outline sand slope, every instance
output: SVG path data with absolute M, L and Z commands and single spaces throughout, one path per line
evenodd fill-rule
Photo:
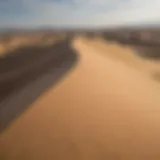
M 98 160 L 102 159 L 115 160 L 160 160 L 160 155 L 159 151 L 160 145 L 160 88 L 159 84 L 150 78 L 145 72 L 120 61 L 115 60 L 109 56 L 104 58 L 103 49 L 95 49 L 95 45 L 88 45 L 84 39 L 75 39 L 73 46 L 78 52 L 80 56 L 80 60 L 75 69 L 55 88 L 50 90 L 42 95 L 24 114 L 13 123 L 11 127 L 2 134 L 0 140 L 0 150 L 1 159 L 10 160 L 38 160 Z

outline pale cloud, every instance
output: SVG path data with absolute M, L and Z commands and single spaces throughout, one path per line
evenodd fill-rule
M 153 1 L 147 0 L 10 0 L 2 1 L 0 0 L 0 18 L 1 22 L 0 26 L 20 26 L 24 27 L 41 26 L 59 26 L 66 27 L 64 26 L 75 27 L 94 27 L 123 25 L 136 24 L 151 23 L 155 23 L 159 24 L 160 16 L 160 0 L 151 0 Z

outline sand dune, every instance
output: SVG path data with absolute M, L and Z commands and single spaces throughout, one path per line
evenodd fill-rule
M 48 35 L 47 33 L 43 33 L 43 32 L 38 34 L 34 33 L 30 35 L 30 34 L 19 35 L 17 34 L 8 36 L 10 37 L 4 36 L 4 37 L 0 35 L 0 57 L 5 55 L 19 48 L 30 46 L 49 46 L 54 44 L 64 39 L 65 37 L 65 35 L 51 35 L 53 34 Z
M 59 85 L 45 93 L 20 117 L 1 135 L 0 142 L 0 151 L 1 159 L 8 160 L 18 160 L 23 159 L 38 160 L 73 160 L 99 160 L 103 159 L 114 160 L 160 160 L 160 155 L 159 151 L 160 145 L 160 87 L 159 83 L 150 78 L 148 72 L 144 69 L 148 62 L 141 62 L 141 60 L 133 57 L 118 57 L 114 55 L 124 51 L 119 48 L 113 48 L 97 42 L 92 42 L 82 38 L 76 38 L 72 45 L 80 56 L 80 60 L 76 67 Z M 127 53 L 129 49 L 127 48 L 123 50 Z
M 149 59 L 145 59 L 144 57 L 138 56 L 135 49 L 136 47 L 134 48 L 128 45 L 122 45 L 117 42 L 112 42 L 106 41 L 101 38 L 96 38 L 96 39 L 91 41 L 85 40 L 85 43 L 87 43 L 93 47 L 94 47 L 94 49 L 98 51 L 103 51 L 99 53 L 101 53 L 107 58 L 112 58 L 112 59 L 126 64 L 133 68 L 151 73 L 155 71 L 154 70 L 160 69 L 160 64 L 158 60 L 156 61 Z M 141 47 L 144 48 L 144 51 L 141 49 L 143 52 L 147 50 L 145 47 Z M 153 55 L 155 50 L 154 51 L 153 47 L 152 49 Z M 151 48 L 149 51 L 151 52 Z

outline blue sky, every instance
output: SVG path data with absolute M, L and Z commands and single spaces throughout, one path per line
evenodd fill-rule
M 101 27 L 105 27 L 125 25 L 150 24 L 155 24 L 160 25 L 160 0 L 0 0 L 0 27 L 34 27 L 38 26 L 69 27 L 88 27 L 86 28 L 94 27 L 96 28 Z

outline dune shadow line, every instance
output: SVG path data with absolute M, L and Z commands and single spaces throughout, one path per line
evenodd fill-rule
M 40 47 L 22 48 L 14 52 L 9 54 L 5 58 L 0 59 L 0 89 L 1 87 L 0 94 L 0 133 L 7 127 L 8 127 L 11 122 L 27 109 L 29 105 L 33 103 L 39 96 L 51 86 L 55 86 L 61 79 L 63 77 L 75 66 L 77 61 L 78 61 L 78 57 L 76 53 L 69 45 L 70 41 L 64 41 L 54 46 L 52 46 L 45 48 Z M 4 66 L 3 69 L 1 67 Z M 33 53 L 33 58 L 32 56 Z

